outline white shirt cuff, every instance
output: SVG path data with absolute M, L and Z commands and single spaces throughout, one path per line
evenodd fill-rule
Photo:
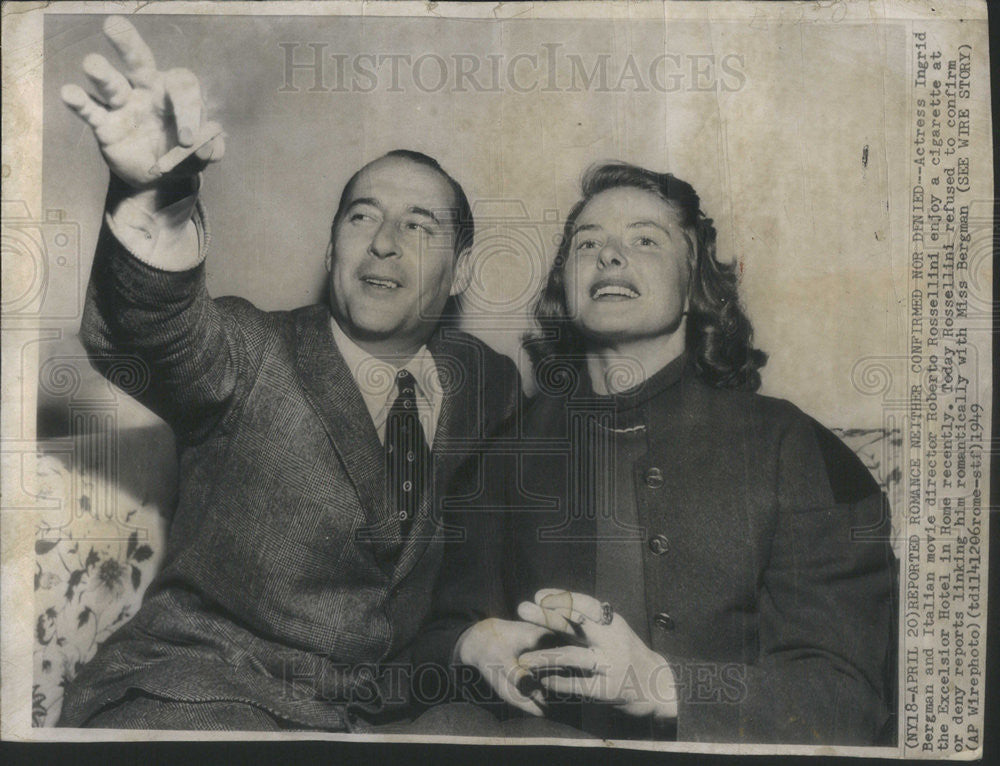
M 106 213 L 106 220 L 109 228 L 120 244 L 139 260 L 155 268 L 166 271 L 185 271 L 198 266 L 204 258 L 204 237 L 192 217 L 197 205 L 198 195 L 197 187 L 193 193 L 161 209 L 154 209 L 155 190 L 144 192 L 123 200 L 114 211 Z

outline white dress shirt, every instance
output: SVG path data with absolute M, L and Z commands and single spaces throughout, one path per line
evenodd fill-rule
M 375 357 L 362 349 L 347 336 L 335 320 L 331 317 L 331 327 L 335 343 L 356 381 L 380 439 L 384 445 L 388 415 L 392 405 L 399 394 L 397 372 L 405 368 L 412 374 L 416 382 L 415 396 L 419 418 L 428 446 L 432 447 L 443 396 L 436 364 L 426 345 L 420 347 L 415 355 L 384 360 Z

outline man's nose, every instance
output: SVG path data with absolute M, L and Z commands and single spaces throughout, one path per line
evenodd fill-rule
M 384 221 L 378 228 L 369 246 L 369 250 L 371 254 L 379 258 L 385 258 L 397 255 L 398 251 L 396 241 L 394 228 L 390 222 Z
M 607 268 L 613 266 L 618 267 L 622 267 L 626 265 L 626 260 L 623 249 L 618 241 L 610 237 L 598 254 L 597 264 L 599 268 Z

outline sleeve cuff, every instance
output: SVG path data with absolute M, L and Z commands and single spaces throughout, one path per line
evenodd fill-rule
M 143 194 L 122 200 L 113 211 L 106 212 L 106 222 L 111 233 L 130 254 L 147 265 L 163 271 L 185 271 L 197 267 L 204 259 L 207 251 L 208 235 L 203 208 L 198 199 L 199 181 L 192 193 L 160 209 L 152 209 L 152 197 Z

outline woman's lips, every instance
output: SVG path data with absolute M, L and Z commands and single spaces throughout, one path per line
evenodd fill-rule
M 592 286 L 590 292 L 591 299 L 596 300 L 630 300 L 640 297 L 640 293 L 630 282 L 623 280 L 601 280 Z

